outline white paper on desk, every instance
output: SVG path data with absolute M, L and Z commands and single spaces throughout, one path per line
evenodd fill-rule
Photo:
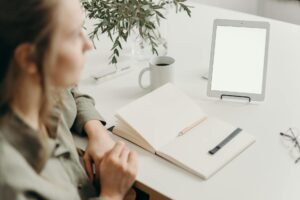
M 157 151 L 157 154 L 185 169 L 205 179 L 210 177 L 228 163 L 253 143 L 256 141 L 253 136 L 243 131 L 238 134 L 215 154 L 211 155 L 207 152 L 216 146 L 235 130 L 236 127 L 215 118 L 210 117 L 196 127 L 192 129 L 183 136 L 178 137 L 168 144 Z
M 168 83 L 160 88 L 148 94 L 124 107 L 117 112 L 116 117 L 124 122 L 138 133 L 156 150 L 166 145 L 175 138 L 176 138 L 179 132 L 199 119 L 203 119 L 207 116 L 198 105 L 186 95 L 172 84 Z

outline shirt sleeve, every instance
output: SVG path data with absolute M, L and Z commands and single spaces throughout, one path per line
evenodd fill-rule
M 71 89 L 71 93 L 76 103 L 77 111 L 76 117 L 73 125 L 72 128 L 76 133 L 81 134 L 85 134 L 84 129 L 84 127 L 85 123 L 91 120 L 99 120 L 105 127 L 106 123 L 103 118 L 96 109 L 95 106 L 95 102 L 93 98 L 88 95 L 80 93 L 77 87 L 75 87 Z

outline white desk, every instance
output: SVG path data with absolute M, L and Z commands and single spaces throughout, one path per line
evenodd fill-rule
M 232 11 L 195 4 L 191 19 L 181 14 L 169 14 L 168 32 L 169 54 L 176 59 L 176 84 L 197 102 L 209 115 L 216 116 L 224 120 L 241 127 L 255 136 L 258 141 L 210 179 L 205 181 L 155 156 L 132 144 L 128 145 L 139 153 L 139 172 L 137 180 L 141 183 L 172 199 L 229 200 L 293 200 L 300 199 L 300 164 L 295 165 L 289 154 L 289 150 L 283 146 L 278 132 L 283 131 L 292 126 L 300 127 L 300 27 L 295 25 Z M 209 100 L 206 96 L 206 81 L 201 79 L 201 72 L 208 70 L 213 19 L 220 18 L 269 21 L 271 25 L 266 100 L 263 104 L 254 105 L 225 102 L 217 100 Z M 81 91 L 88 93 L 95 98 L 98 110 L 111 125 L 114 121 L 113 116 L 116 110 L 146 93 L 139 87 L 137 81 L 139 69 L 127 74 L 100 84 L 83 82 L 80 86 Z M 88 63 L 84 71 L 84 76 L 91 74 L 95 67 L 106 65 L 108 61 L 104 58 L 103 54 L 109 54 L 102 49 L 108 50 L 107 42 L 100 41 L 98 53 L 92 52 L 87 56 Z

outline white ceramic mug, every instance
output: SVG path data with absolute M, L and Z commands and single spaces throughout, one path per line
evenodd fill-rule
M 141 88 L 145 89 L 149 89 L 153 90 L 169 82 L 174 82 L 174 65 L 173 65 L 175 61 L 176 60 L 171 57 L 165 56 L 159 56 L 151 59 L 149 63 L 149 67 L 145 68 L 140 72 L 139 77 L 139 84 Z M 142 78 L 145 72 L 149 71 L 150 73 L 150 85 L 146 86 L 145 87 L 142 83 Z

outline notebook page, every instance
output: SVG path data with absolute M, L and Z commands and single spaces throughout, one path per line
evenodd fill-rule
M 255 141 L 253 136 L 243 131 L 238 134 L 215 154 L 211 155 L 207 152 L 212 149 L 235 130 L 236 127 L 215 118 L 210 117 L 201 124 L 188 132 L 184 135 L 177 138 L 167 145 L 157 151 L 157 154 L 178 165 L 203 178 L 207 179 L 219 170 L 226 164 L 238 155 Z
M 200 107 L 181 91 L 172 84 L 168 83 L 137 100 L 122 108 L 117 112 L 116 117 L 122 119 L 128 124 L 156 149 L 166 145 L 176 137 L 179 132 L 196 121 L 207 117 Z

